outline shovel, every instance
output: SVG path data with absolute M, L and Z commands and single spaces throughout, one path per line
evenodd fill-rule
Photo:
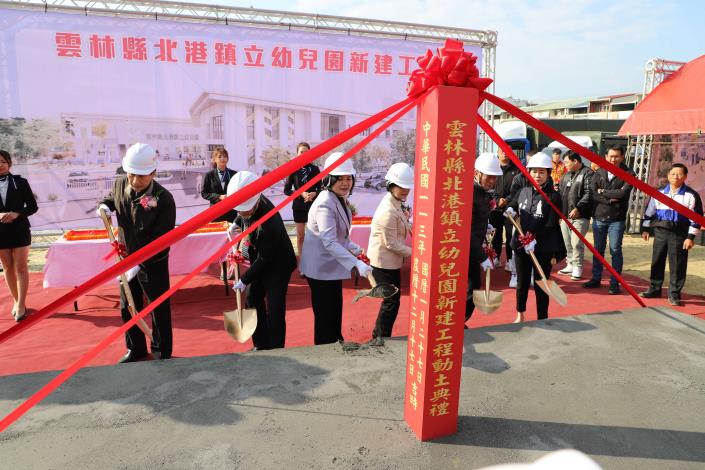
M 539 280 L 535 279 L 534 282 L 538 282 L 539 287 L 548 295 L 556 300 L 560 306 L 564 306 L 568 303 L 566 294 L 555 282 L 555 281 L 547 279 L 544 272 L 535 256 L 533 252 L 529 253 L 529 254 L 537 271 L 540 275 L 541 279 Z M 514 217 L 508 216 L 508 218 L 516 228 L 520 235 L 524 236 L 523 230 L 518 222 Z
M 485 290 L 473 290 L 473 302 L 479 310 L 486 314 L 491 314 L 501 306 L 503 299 L 503 293 L 498 291 L 490 291 L 490 270 L 486 269 L 486 275 Z
M 383 283 L 377 284 L 371 272 L 367 277 L 371 287 L 370 289 L 359 290 L 355 297 L 353 298 L 352 303 L 356 302 L 360 299 L 364 297 L 381 298 L 385 299 L 394 296 L 399 290 L 399 288 L 389 283 Z
M 255 309 L 243 309 L 241 303 L 241 293 L 239 289 L 236 289 L 236 299 L 237 309 L 232 311 L 224 311 L 224 326 L 229 335 L 237 342 L 243 343 L 250 339 L 257 326 L 257 313 Z M 239 266 L 235 264 L 234 275 L 234 280 L 236 284 L 239 280 Z
M 128 311 L 132 317 L 136 316 L 138 312 L 136 310 L 133 296 L 125 273 L 122 273 L 119 277 L 120 281 L 120 285 L 128 304 Z M 112 243 L 116 242 L 111 221 L 108 217 L 105 211 L 101 208 L 100 215 L 106 229 L 109 240 Z M 137 325 L 142 332 L 153 342 L 151 330 L 143 319 L 138 319 Z M 122 259 L 119 253 L 115 256 L 117 261 L 121 261 Z

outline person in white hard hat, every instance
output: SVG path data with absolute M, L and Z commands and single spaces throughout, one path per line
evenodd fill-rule
M 407 237 L 411 234 L 410 213 L 405 203 L 414 183 L 414 174 L 412 169 L 408 164 L 399 162 L 392 164 L 385 176 L 387 193 L 378 206 L 372 219 L 367 255 L 373 268 L 373 275 L 377 283 L 388 283 L 400 289 L 401 279 L 401 267 L 405 258 L 411 258 L 412 248 L 406 244 Z M 395 295 L 382 301 L 372 335 L 375 338 L 382 338 L 391 336 L 393 326 L 399 310 L 401 294 L 399 290 Z
M 109 215 L 115 211 L 119 230 L 119 242 L 126 246 L 129 255 L 174 229 L 176 217 L 176 206 L 171 193 L 154 180 L 157 167 L 156 152 L 149 144 L 137 143 L 129 147 L 121 164 L 126 175 L 117 179 L 110 194 L 100 202 L 98 213 L 102 208 Z M 151 303 L 170 288 L 168 264 L 169 247 L 140 264 L 138 273 L 128 283 L 132 293 L 137 311 L 143 309 L 143 292 Z M 166 359 L 171 357 L 173 349 L 170 302 L 168 298 L 152 312 L 153 338 L 151 350 L 153 358 Z M 144 358 L 148 355 L 145 335 L 137 326 L 133 326 L 126 333 L 127 352 L 119 362 L 133 362 Z M 121 290 L 121 314 L 124 322 L 130 321 L 131 317 L 126 300 Z
M 242 291 L 248 286 L 247 304 L 256 309 L 258 321 L 256 329 L 252 337 L 254 346 L 258 350 L 281 348 L 285 346 L 286 328 L 285 314 L 286 310 L 286 296 L 291 275 L 296 267 L 296 258 L 292 245 L 280 214 L 276 213 L 245 238 L 240 245 L 243 256 L 250 261 L 250 267 L 233 287 Z M 275 207 L 264 195 L 258 194 L 233 208 L 239 213 L 234 222 L 237 231 L 243 231 Z M 257 175 L 248 171 L 240 171 L 233 176 L 228 185 L 227 194 L 229 196 L 257 180 Z
M 373 269 L 363 261 L 357 258 L 362 252 L 361 248 L 350 240 L 349 234 L 352 223 L 352 215 L 347 199 L 354 187 L 356 173 L 351 159 L 347 159 L 322 180 L 323 189 L 313 203 L 309 212 L 299 269 L 306 278 L 311 290 L 312 307 L 314 312 L 314 344 L 326 344 L 343 340 L 342 331 L 343 279 L 350 279 L 352 268 L 357 268 L 361 276 L 366 277 Z M 340 159 L 342 152 L 335 152 L 325 160 L 324 169 L 328 168 Z
M 465 321 L 469 320 L 475 308 L 472 291 L 481 288 L 481 273 L 494 267 L 494 261 L 490 259 L 483 246 L 487 236 L 489 225 L 489 217 L 492 204 L 492 197 L 491 192 L 495 186 L 498 178 L 503 174 L 499 160 L 496 154 L 487 152 L 479 155 L 475 161 L 472 216 L 470 246 L 470 256 L 468 276 L 468 287 L 467 291 Z
M 519 219 L 520 224 L 527 238 L 520 239 L 518 232 L 515 228 L 511 241 L 511 246 L 514 250 L 515 267 L 517 276 L 516 305 L 517 315 L 515 323 L 524 321 L 528 296 L 532 275 L 538 280 L 541 276 L 534 272 L 535 268 L 529 253 L 533 252 L 548 279 L 553 265 L 566 257 L 565 248 L 559 225 L 559 217 L 531 184 L 520 189 L 515 199 L 505 213 Z M 562 204 L 560 194 L 555 190 L 550 174 L 553 164 L 551 157 L 542 151 L 532 156 L 526 166 L 531 176 L 556 206 L 560 208 Z M 535 282 L 534 287 L 538 319 L 548 319 L 549 296 Z

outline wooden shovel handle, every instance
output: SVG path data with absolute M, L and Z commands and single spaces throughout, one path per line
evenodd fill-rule
M 136 316 L 138 313 L 136 309 L 134 299 L 125 272 L 119 275 L 121 287 L 128 304 L 128 309 L 132 317 Z M 102 207 L 99 211 L 100 215 L 106 229 L 109 239 L 111 243 L 115 242 L 115 238 L 111 221 Z M 143 319 L 138 320 L 137 325 L 153 343 L 152 332 Z M 122 259 L 119 253 L 115 256 L 118 262 L 122 260 Z
M 486 276 L 485 289 L 486 298 L 489 299 L 490 287 L 490 282 L 491 276 L 490 269 L 487 269 L 486 271 L 485 278 Z
M 546 276 L 537 259 L 535 255 L 532 250 L 529 254 L 533 262 L 543 281 L 547 280 Z M 512 216 L 507 217 L 516 228 L 521 236 L 523 237 L 524 233 L 520 225 L 516 219 Z
M 372 272 L 370 272 L 367 276 L 367 278 L 372 288 L 374 288 L 377 284 Z

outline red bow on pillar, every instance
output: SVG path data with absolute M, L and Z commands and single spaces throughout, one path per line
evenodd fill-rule
M 470 87 L 483 91 L 492 83 L 492 79 L 480 77 L 476 63 L 478 57 L 470 52 L 464 51 L 462 41 L 446 39 L 445 46 L 438 49 L 435 56 L 429 48 L 424 55 L 417 58 L 417 62 L 421 68 L 412 72 L 407 88 L 407 96 L 414 97 L 434 86 L 439 85 Z

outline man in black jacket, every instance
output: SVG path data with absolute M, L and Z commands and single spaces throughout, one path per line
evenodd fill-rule
M 98 211 L 103 210 L 110 216 L 111 211 L 116 213 L 119 230 L 119 242 L 126 246 L 127 251 L 130 255 L 175 228 L 176 210 L 175 203 L 171 193 L 154 180 L 157 164 L 156 154 L 153 148 L 147 144 L 137 143 L 128 149 L 122 163 L 126 176 L 116 179 L 112 192 L 100 203 Z M 151 303 L 169 289 L 170 285 L 168 265 L 169 247 L 141 263 L 137 274 L 130 280 L 132 275 L 128 274 L 128 282 L 138 313 L 143 307 L 143 292 Z M 153 337 L 151 347 L 152 354 L 155 358 L 168 359 L 172 354 L 172 334 L 170 302 L 168 298 L 152 312 Z M 147 348 L 145 335 L 137 326 L 133 326 L 126 333 L 126 342 L 128 351 L 119 362 L 133 362 L 147 357 Z M 124 323 L 131 319 L 127 301 L 121 289 L 121 315 Z
M 475 160 L 473 199 L 470 245 L 469 278 L 467 293 L 465 322 L 469 320 L 475 308 L 472 293 L 473 289 L 480 289 L 481 283 L 481 273 L 494 267 L 493 260 L 489 259 L 483 247 L 483 243 L 486 238 L 492 198 L 489 192 L 495 186 L 497 178 L 503 174 L 497 156 L 492 153 L 483 153 Z
M 501 256 L 503 241 L 503 233 L 506 233 L 506 255 L 507 263 L 504 270 L 513 272 L 512 250 L 509 243 L 512 234 L 513 226 L 511 223 L 503 214 L 507 207 L 510 199 L 510 192 L 512 183 L 515 176 L 520 173 L 519 168 L 499 149 L 498 154 L 502 175 L 498 176 L 493 195 L 494 205 L 490 213 L 489 221 L 496 230 L 492 241 L 492 246 L 498 257 Z
M 622 244 L 626 221 L 629 200 L 632 186 L 604 169 L 600 168 L 594 172 L 591 183 L 591 191 L 594 199 L 593 224 L 594 247 L 604 257 L 608 237 L 610 249 L 611 264 L 615 271 L 621 274 L 623 263 Z M 608 149 L 605 159 L 610 163 L 633 175 L 633 171 L 624 164 L 624 149 L 618 145 L 613 145 Z M 603 269 L 603 265 L 593 255 L 591 280 L 583 284 L 583 288 L 600 288 Z M 614 295 L 619 294 L 620 290 L 617 278 L 611 276 L 608 293 Z
M 562 203 L 562 211 L 578 231 L 583 235 L 587 233 L 592 212 L 592 194 L 590 186 L 590 182 L 593 173 L 591 169 L 583 165 L 579 154 L 569 151 L 564 155 L 563 160 L 567 171 L 561 178 L 559 187 Z M 561 220 L 560 225 L 563 239 L 567 252 L 567 266 L 558 272 L 562 274 L 571 275 L 571 280 L 578 280 L 582 277 L 584 254 L 584 244 L 576 234 L 572 232 L 566 223 Z
M 255 348 L 259 350 L 283 348 L 285 344 L 286 330 L 285 314 L 286 308 L 286 295 L 291 274 L 296 267 L 296 259 L 292 244 L 280 215 L 276 213 L 241 242 L 243 256 L 251 261 L 250 267 L 233 287 L 242 291 L 249 285 L 247 303 L 257 310 L 257 326 L 252 338 Z M 235 207 L 239 214 L 235 221 L 236 231 L 244 230 L 274 208 L 272 201 L 261 195 L 257 195 Z M 228 196 L 256 180 L 258 176 L 248 171 L 241 171 L 236 174 L 228 185 Z

